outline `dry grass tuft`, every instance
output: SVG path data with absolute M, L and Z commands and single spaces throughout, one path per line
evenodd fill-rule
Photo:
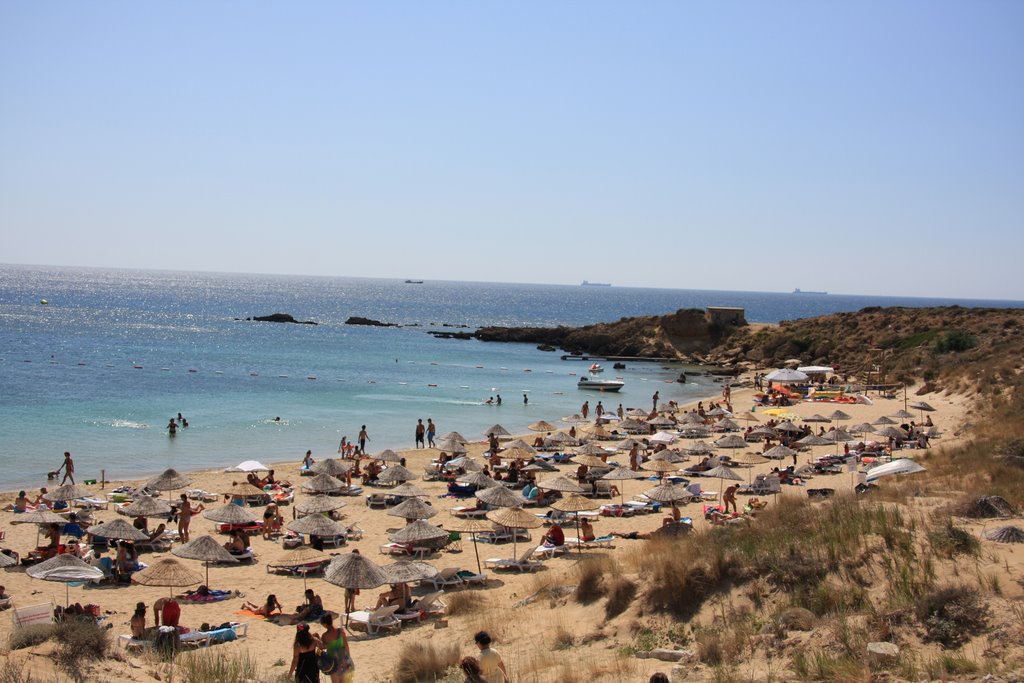
M 919 620 L 925 628 L 928 640 L 937 642 L 948 648 L 956 647 L 966 642 L 973 636 L 983 631 L 987 627 L 990 611 L 977 589 L 966 585 L 956 585 L 936 588 L 924 595 L 918 600 L 915 612 Z
M 401 651 L 393 674 L 396 683 L 412 683 L 434 681 L 444 678 L 449 668 L 455 666 L 459 660 L 459 647 L 453 644 L 436 646 L 432 643 L 420 641 L 404 645 Z
M 447 606 L 447 612 L 450 617 L 478 614 L 486 611 L 491 607 L 490 599 L 483 593 L 476 591 L 461 591 L 446 594 L 444 599 Z

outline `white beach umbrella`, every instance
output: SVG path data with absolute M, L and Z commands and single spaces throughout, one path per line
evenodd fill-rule
M 767 374 L 764 379 L 770 382 L 782 384 L 807 382 L 809 375 L 794 369 L 784 368 L 772 371 Z
M 256 460 L 246 460 L 233 467 L 224 469 L 224 472 L 252 472 L 269 471 L 270 468 Z

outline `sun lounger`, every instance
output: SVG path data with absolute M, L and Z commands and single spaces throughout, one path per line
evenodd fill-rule
M 447 587 L 461 586 L 464 582 L 459 575 L 459 568 L 451 567 L 440 570 L 438 574 L 432 577 L 420 580 L 421 585 L 425 583 L 431 585 L 435 590 Z
M 395 543 L 387 543 L 379 546 L 379 550 L 382 554 L 389 555 L 412 555 L 416 550 L 410 545 Z
M 597 547 L 604 548 L 613 548 L 614 537 L 610 535 L 606 535 L 587 541 L 581 541 L 579 538 L 569 537 L 565 539 L 565 545 L 571 547 L 593 548 Z
M 450 508 L 450 514 L 457 517 L 468 518 L 481 518 L 485 516 L 487 512 L 486 508 L 463 506 Z
M 496 543 L 518 541 L 526 541 L 530 540 L 530 535 L 527 529 L 514 529 L 501 527 L 503 528 L 488 532 L 481 532 L 477 534 L 476 538 L 477 542 Z
M 79 507 L 95 510 L 107 510 L 109 506 L 110 501 L 106 499 L 102 499 L 90 497 L 85 498 L 81 498 L 74 501 Z
M 230 626 L 228 627 L 207 631 L 195 630 L 181 635 L 180 640 L 182 644 L 196 647 L 205 647 L 211 644 L 232 641 L 247 635 L 247 628 L 248 624 L 232 622 Z
M 543 544 L 536 547 L 533 554 L 534 557 L 538 557 L 544 559 L 551 559 L 557 555 L 565 553 L 565 546 L 558 546 Z
M 430 616 L 444 614 L 447 609 L 447 605 L 439 600 L 440 596 L 443 594 L 443 590 L 439 590 L 426 594 L 413 602 L 407 610 L 396 612 L 395 616 L 402 621 L 420 621 Z
M 357 625 L 364 627 L 368 634 L 372 635 L 383 629 L 389 630 L 391 629 L 400 630 L 402 621 L 395 616 L 399 606 L 393 605 L 388 605 L 375 610 L 363 610 L 347 613 L 347 622 L 350 627 Z
M 468 570 L 460 570 L 458 573 L 458 577 L 466 584 L 486 585 L 487 581 L 487 577 L 486 574 L 473 572 Z
M 535 547 L 530 547 L 519 559 L 511 558 L 491 558 L 484 561 L 485 566 L 495 569 L 515 569 L 521 572 L 532 571 L 542 566 L 542 562 L 536 561 L 531 559 L 535 551 Z

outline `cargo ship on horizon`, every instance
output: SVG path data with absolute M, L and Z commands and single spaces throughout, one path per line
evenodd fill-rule
M 603 287 L 610 287 L 612 284 L 608 283 L 591 282 L 587 280 L 583 280 L 580 286 Z
M 820 295 L 826 295 L 829 293 L 826 291 L 818 291 L 802 290 L 799 288 L 793 289 L 793 294 L 797 294 Z

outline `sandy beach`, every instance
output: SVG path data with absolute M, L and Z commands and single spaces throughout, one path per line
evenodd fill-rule
M 650 660 L 617 660 L 616 651 L 600 638 L 552 655 L 549 641 L 556 629 L 570 632 L 578 644 L 601 620 L 596 607 L 567 603 L 550 612 L 547 600 L 522 609 L 512 606 L 545 585 L 575 584 L 574 570 L 581 557 L 607 553 L 622 556 L 641 552 L 645 541 L 615 539 L 612 549 L 587 549 L 546 560 L 536 573 L 486 571 L 489 578 L 486 588 L 460 588 L 477 592 L 491 609 L 447 619 L 446 628 L 435 628 L 431 621 L 407 626 L 398 634 L 372 637 L 359 633 L 349 637 L 360 681 L 387 679 L 403 644 L 425 641 L 457 647 L 462 654 L 473 654 L 472 632 L 482 627 L 491 630 L 515 680 L 557 680 L 566 662 L 608 662 L 607 672 L 597 680 L 638 680 L 668 665 Z M 255 535 L 252 539 L 255 562 L 210 568 L 210 588 L 238 591 L 242 596 L 207 604 L 182 604 L 182 623 L 192 627 L 238 620 L 248 623 L 248 636 L 238 641 L 214 646 L 219 653 L 246 649 L 255 654 L 270 680 L 287 673 L 295 627 L 279 625 L 254 616 L 239 614 L 243 600 L 259 603 L 274 593 L 286 610 L 302 603 L 303 579 L 268 573 L 266 565 L 285 553 L 280 540 L 270 541 Z M 355 549 L 381 565 L 393 560 L 377 550 L 390 532 L 404 525 L 402 520 L 366 506 L 364 494 L 384 489 L 366 488 L 363 496 L 345 498 L 344 521 L 364 529 L 363 538 L 327 553 L 345 553 Z M 152 602 L 168 594 L 168 589 L 132 586 L 69 589 L 71 602 L 99 604 L 115 636 L 129 632 L 129 618 L 136 601 Z M 30 579 L 21 567 L 0 572 L 0 581 L 19 607 L 48 602 L 64 605 L 65 585 Z M 874 405 L 799 402 L 784 412 L 798 423 L 800 417 L 842 409 L 853 418 L 844 427 L 890 415 L 904 407 L 904 399 L 872 398 Z M 930 416 L 944 434 L 931 448 L 943 448 L 958 441 L 954 433 L 964 418 L 966 399 L 960 397 L 928 396 L 936 410 Z M 661 513 L 623 517 L 599 516 L 594 524 L 597 535 L 654 530 L 662 525 Z M 1 545 L 25 554 L 36 545 L 36 525 L 12 525 L 13 512 L 1 512 L 0 529 L 7 534 Z M 152 680 L 157 667 L 132 653 L 124 662 L 110 661 L 98 666 L 124 680 Z M 455 567 L 476 571 L 476 561 L 470 535 L 464 534 L 461 550 L 444 551 L 426 560 L 438 568 Z M 440 512 L 430 522 L 441 525 L 455 520 L 449 509 L 466 501 L 444 497 L 445 482 L 415 480 Z M 190 472 L 192 487 L 222 493 L 245 475 L 215 471 Z M 343 612 L 343 591 L 315 576 L 308 581 L 331 611 Z M 440 453 L 435 448 L 402 450 L 409 469 L 420 475 Z M 845 473 L 815 477 L 807 486 L 851 491 L 855 476 Z M 303 500 L 297 454 L 296 461 L 272 463 L 278 479 L 289 479 L 296 486 L 296 502 Z M 647 479 L 617 482 L 627 501 L 658 483 Z M 737 468 L 745 482 L 757 475 L 791 463 L 787 460 Z M 513 557 L 511 543 L 496 545 L 479 544 L 480 558 Z M 737 413 L 750 410 L 752 389 L 733 389 L 732 403 Z M 192 537 L 210 533 L 225 540 L 201 514 L 192 521 Z M 483 434 L 468 434 L 470 455 L 477 459 L 487 447 Z M 698 529 L 706 525 L 699 503 L 691 503 L 682 509 Z M 742 449 L 717 451 L 739 461 L 761 451 L 760 443 Z M 836 450 L 835 446 L 818 446 L 799 455 L 800 464 Z M 364 591 L 357 597 L 357 608 L 372 606 L 384 588 Z M 19 652 L 11 653 L 12 661 L 28 657 L 32 667 L 53 667 L 49 660 Z M 100 498 L 124 482 L 108 482 L 102 491 L 97 484 L 86 487 Z M 93 513 L 94 523 L 119 518 L 112 508 Z M 806 496 L 806 487 L 783 486 L 780 496 Z M 530 544 L 537 545 L 544 528 L 531 530 L 531 540 L 518 545 L 519 554 Z M 5 643 L 12 629 L 10 618 L 0 619 L 0 637 Z M 613 395 L 580 392 L 580 400 L 611 399 Z M 143 553 L 140 560 L 150 564 L 170 553 Z M 704 479 L 704 490 L 719 491 L 720 480 Z M 573 476 L 575 464 L 558 465 L 559 473 Z M 552 414 L 547 420 L 566 431 L 569 426 Z M 203 563 L 182 559 L 182 563 L 202 572 Z M 8 492 L 0 498 L 4 506 L 12 502 L 16 492 Z M 439 425 L 439 436 L 460 425 Z M 292 520 L 292 509 L 286 506 L 281 509 L 286 521 Z M 95 477 L 98 473 L 78 471 L 78 479 Z M 628 465 L 627 453 L 611 458 Z M 759 407 L 754 414 L 762 421 L 767 417 Z M 518 435 L 531 442 L 537 433 Z M 682 467 L 699 461 L 692 455 Z M 566 536 L 575 536 L 575 529 L 566 527 Z M 541 472 L 538 480 L 556 474 Z M 206 503 L 208 510 L 222 502 Z M 259 517 L 264 510 L 251 509 Z

